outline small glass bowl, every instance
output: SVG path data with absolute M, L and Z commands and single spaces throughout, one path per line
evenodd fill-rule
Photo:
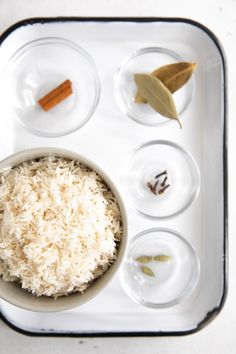
M 122 112 L 137 122 L 149 126 L 159 126 L 174 121 L 165 117 L 164 117 L 154 110 L 147 104 L 135 103 L 134 99 L 137 92 L 137 87 L 134 80 L 134 73 L 150 73 L 154 70 L 164 65 L 171 64 L 177 62 L 184 61 L 183 58 L 173 51 L 165 48 L 157 47 L 151 47 L 138 50 L 123 60 L 115 74 L 114 81 L 114 93 L 118 106 Z M 181 116 L 188 106 L 191 100 L 193 88 L 193 79 L 191 78 L 183 87 L 175 92 L 173 96 L 178 115 Z
M 61 38 L 42 38 L 27 43 L 16 51 L 9 61 L 4 71 L 4 81 L 7 88 L 6 93 L 6 101 L 14 116 L 31 132 L 37 135 L 48 137 L 54 137 L 66 135 L 80 128 L 87 122 L 94 112 L 99 100 L 100 94 L 100 85 L 95 65 L 90 55 L 76 44 L 69 40 Z M 41 98 L 68 78 L 72 83 L 73 94 L 71 95 L 47 112 L 44 112 L 37 102 Z
M 192 155 L 181 147 L 175 143 L 163 140 L 157 140 L 148 142 L 140 146 L 133 151 L 127 161 L 123 169 L 122 182 L 125 192 L 131 204 L 135 210 L 145 216 L 159 219 L 172 217 L 178 215 L 189 207 L 197 197 L 200 189 L 200 173 L 197 165 Z M 150 183 L 153 187 L 158 180 L 156 194 L 150 190 Z M 165 188 L 164 192 L 159 194 L 160 190 Z M 162 173 L 164 174 L 158 178 L 155 177 Z
M 178 233 L 170 229 L 158 228 L 154 228 L 142 232 L 132 239 L 129 246 L 125 261 L 121 270 L 120 275 L 121 282 L 124 289 L 128 296 L 136 302 L 145 306 L 158 309 L 170 307 L 180 303 L 192 294 L 198 282 L 200 271 L 200 266 L 198 258 L 192 246 Z M 141 263 L 137 258 L 140 257 L 149 257 L 149 263 Z M 164 261 L 154 260 L 154 256 L 167 256 Z

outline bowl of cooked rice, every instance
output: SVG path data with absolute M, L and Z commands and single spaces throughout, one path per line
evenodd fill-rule
M 127 238 L 127 217 L 123 201 L 117 188 L 104 171 L 93 162 L 74 152 L 56 148 L 37 148 L 15 153 L 0 162 L 0 298 L 14 305 L 31 311 L 50 312 L 61 311 L 82 305 L 96 296 L 108 284 L 119 267 L 124 255 Z

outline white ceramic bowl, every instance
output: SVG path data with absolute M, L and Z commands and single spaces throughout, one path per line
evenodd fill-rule
M 120 208 L 123 230 L 122 239 L 119 246 L 117 259 L 102 276 L 92 282 L 90 286 L 86 289 L 84 293 L 75 292 L 67 296 L 62 296 L 56 299 L 44 296 L 38 297 L 35 296 L 21 288 L 19 284 L 11 282 L 6 282 L 0 279 L 0 298 L 1 298 L 14 305 L 27 310 L 42 312 L 53 312 L 67 310 L 71 308 L 79 306 L 90 300 L 100 293 L 100 292 L 109 282 L 118 269 L 124 256 L 127 240 L 127 216 L 123 202 L 119 192 L 114 184 L 103 170 L 94 163 L 85 157 L 73 152 L 62 149 L 54 148 L 37 148 L 23 151 L 13 154 L 0 162 L 0 172 L 6 169 L 16 166 L 25 161 L 50 155 L 76 160 L 82 163 L 98 173 L 113 193 L 116 198 Z

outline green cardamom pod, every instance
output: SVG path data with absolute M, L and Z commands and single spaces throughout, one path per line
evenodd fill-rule
M 135 261 L 139 263 L 148 263 L 152 261 L 153 259 L 153 257 L 151 256 L 140 256 L 136 258 L 135 257 Z
M 153 277 L 155 277 L 154 273 L 150 268 L 146 266 L 142 266 L 141 269 L 142 272 L 146 275 Z
M 171 258 L 171 257 L 167 255 L 161 254 L 162 255 L 157 255 L 153 257 L 153 260 L 159 262 L 166 262 L 170 260 Z

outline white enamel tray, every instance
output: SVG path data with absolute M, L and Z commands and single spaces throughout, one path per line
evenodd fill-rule
M 159 221 L 139 215 L 128 205 L 129 229 L 129 238 L 146 229 L 156 227 L 166 227 L 180 232 L 194 247 L 199 257 L 201 270 L 197 287 L 191 296 L 181 304 L 165 309 L 150 309 L 135 303 L 126 295 L 121 286 L 119 275 L 115 277 L 110 285 L 95 299 L 79 308 L 65 312 L 52 314 L 35 313 L 20 309 L 0 300 L 0 308 L 3 320 L 16 329 L 28 334 L 57 335 L 177 335 L 195 332 L 210 322 L 220 311 L 225 301 L 227 285 L 227 152 L 226 129 L 226 65 L 221 46 L 216 38 L 208 29 L 197 23 L 183 19 L 154 18 L 150 19 L 128 19 L 51 18 L 25 20 L 11 27 L 0 38 L 0 81 L 4 66 L 13 53 L 28 41 L 45 37 L 63 37 L 74 41 L 91 55 L 96 64 L 101 84 L 101 98 L 98 106 L 90 121 L 75 133 L 59 138 L 42 138 L 29 133 L 1 109 L 4 105 L 0 103 L 1 128 L 0 133 L 0 160 L 14 152 L 33 147 L 54 146 L 76 151 L 94 160 L 105 169 L 122 191 L 121 172 L 128 155 L 135 147 L 152 140 L 163 139 L 179 144 L 193 155 L 199 167 L 201 176 L 201 186 L 200 193 L 194 204 L 180 215 L 166 220 Z M 158 127 L 150 127 L 141 125 L 122 114 L 116 103 L 113 92 L 113 81 L 114 75 L 121 61 L 133 52 L 141 48 L 157 46 L 173 50 L 187 61 L 194 61 L 198 63 L 198 68 L 194 76 L 194 93 L 191 103 L 181 119 L 183 126 L 181 131 L 176 123 Z

